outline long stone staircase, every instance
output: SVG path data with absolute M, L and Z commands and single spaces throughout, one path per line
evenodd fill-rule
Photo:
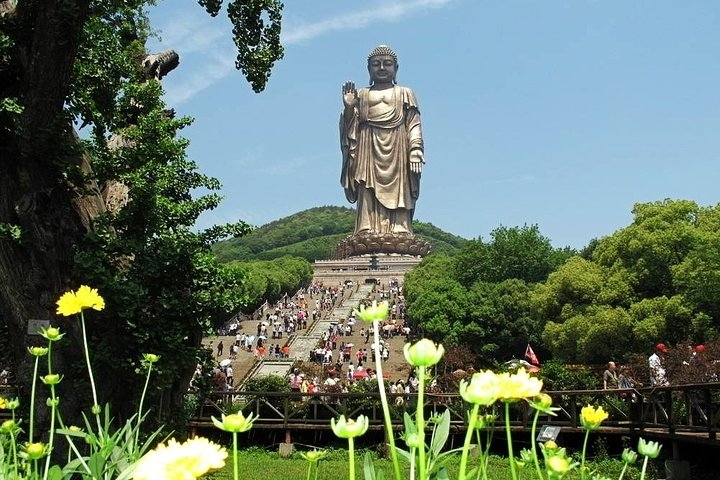
M 342 322 L 349 317 L 353 309 L 357 307 L 358 303 L 372 294 L 373 284 L 359 284 L 337 301 L 331 310 L 326 312 L 309 326 L 307 330 L 301 331 L 293 335 L 289 341 L 290 349 L 290 359 L 272 360 L 265 359 L 258 362 L 244 378 L 243 384 L 252 378 L 271 375 L 287 376 L 296 360 L 310 360 L 312 351 L 316 348 L 324 333 L 335 323 Z

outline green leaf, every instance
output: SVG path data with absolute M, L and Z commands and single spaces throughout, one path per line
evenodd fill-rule
M 434 430 L 435 430 L 432 439 L 431 449 L 435 456 L 437 456 L 441 453 L 449 435 L 450 425 L 450 415 L 449 410 L 445 410 L 442 415 L 439 423 L 435 425 Z

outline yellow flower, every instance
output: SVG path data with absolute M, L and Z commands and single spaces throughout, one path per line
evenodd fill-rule
M 469 403 L 488 406 L 493 404 L 497 400 L 499 393 L 499 383 L 497 375 L 489 370 L 474 373 L 469 383 L 465 380 L 461 380 L 459 391 L 463 399 Z
M 601 406 L 596 408 L 590 405 L 584 406 L 581 411 L 581 423 L 585 429 L 590 431 L 595 430 L 599 428 L 602 422 L 608 418 L 608 414 Z
M 347 419 L 342 414 L 336 423 L 335 418 L 331 418 L 331 427 L 335 435 L 340 438 L 354 438 L 363 435 L 367 430 L 369 426 L 368 418 L 364 415 L 360 415 L 357 420 Z
M 65 316 L 70 316 L 78 313 L 87 308 L 91 308 L 99 311 L 104 309 L 105 305 L 104 299 L 99 295 L 97 290 L 84 285 L 82 285 L 76 292 L 70 291 L 63 294 L 57 302 L 57 314 Z
M 372 322 L 375 320 L 381 321 L 387 318 L 389 308 L 388 301 L 384 301 L 379 304 L 375 301 L 373 301 L 371 307 L 366 307 L 363 305 L 360 306 L 360 310 L 353 312 L 362 320 L 368 322 Z
M 253 416 L 252 412 L 247 418 L 240 412 L 228 415 L 222 414 L 222 422 L 214 417 L 211 418 L 215 426 L 220 429 L 229 432 L 240 433 L 245 432 L 251 429 L 257 416 Z
M 403 352 L 408 363 L 414 366 L 431 366 L 437 364 L 444 354 L 444 347 L 441 345 L 435 345 L 435 343 L 428 339 L 422 339 L 411 346 L 409 343 L 405 344 Z
M 167 445 L 161 444 L 155 449 L 149 452 L 139 460 L 132 478 L 138 480 L 193 480 L 203 475 L 212 469 L 223 468 L 228 452 L 223 448 L 202 437 L 198 437 L 181 444 L 173 439 L 169 440 Z
M 539 396 L 542 388 L 542 381 L 536 378 L 530 376 L 524 368 L 520 368 L 515 374 L 505 373 L 498 375 L 500 385 L 499 390 L 499 399 L 508 402 Z
M 4 397 L 0 396 L 0 409 L 7 409 L 8 407 L 8 403 Z

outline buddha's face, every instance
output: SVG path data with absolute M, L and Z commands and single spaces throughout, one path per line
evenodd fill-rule
M 369 59 L 368 64 L 368 69 L 372 83 L 377 84 L 385 84 L 394 82 L 398 67 L 393 57 L 389 55 L 378 55 Z

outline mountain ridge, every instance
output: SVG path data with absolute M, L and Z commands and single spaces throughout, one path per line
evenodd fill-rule
M 309 261 L 319 260 L 332 258 L 336 245 L 353 231 L 355 219 L 355 211 L 349 207 L 331 206 L 321 206 L 307 209 L 273 221 L 257 228 L 247 235 L 217 242 L 212 248 L 220 261 L 224 263 L 240 260 L 269 260 L 287 255 L 304 258 Z M 468 240 L 445 231 L 429 223 L 416 221 L 412 224 L 416 235 L 430 242 L 433 253 L 451 253 L 463 246 Z

